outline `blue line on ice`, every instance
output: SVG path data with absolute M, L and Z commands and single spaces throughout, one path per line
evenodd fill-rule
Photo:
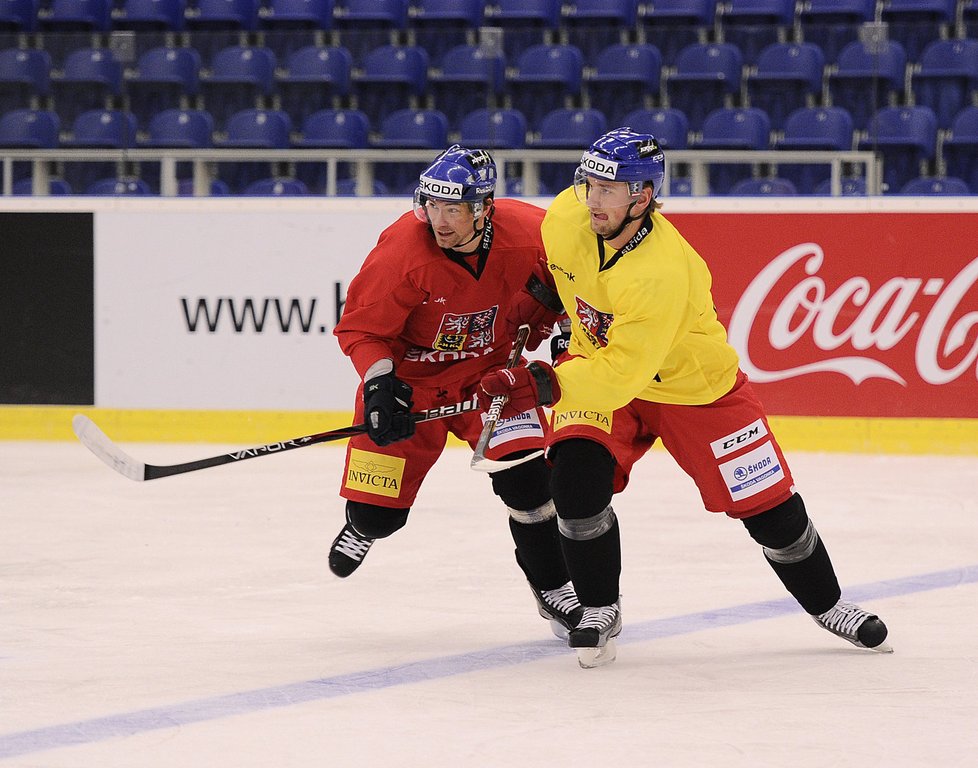
M 0 760 L 57 748 L 93 743 L 163 729 L 300 704 L 461 675 L 471 672 L 516 665 L 569 653 L 567 649 L 551 640 L 499 647 L 325 678 L 241 692 L 0 735 Z M 618 644 L 630 644 L 774 618 L 801 611 L 792 598 L 747 604 L 658 620 L 629 624 Z M 978 565 L 844 588 L 846 597 L 858 603 L 947 588 L 978 582 Z

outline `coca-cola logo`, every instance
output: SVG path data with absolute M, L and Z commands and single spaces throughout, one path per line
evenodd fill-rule
M 963 301 L 978 281 L 978 257 L 966 265 L 952 279 L 894 276 L 875 289 L 867 278 L 856 274 L 832 288 L 820 274 L 825 258 L 822 247 L 809 241 L 785 250 L 756 275 L 738 301 L 727 329 L 730 342 L 740 353 L 741 367 L 754 382 L 774 382 L 820 372 L 834 372 L 847 376 L 855 385 L 874 377 L 907 386 L 907 379 L 879 358 L 902 343 L 914 343 L 911 331 L 917 331 L 913 358 L 920 380 L 936 386 L 954 381 L 971 369 L 978 380 L 978 311 L 960 312 Z M 765 333 L 765 329 L 757 327 L 762 308 L 774 307 L 765 335 L 771 349 L 785 351 L 807 338 L 809 345 L 827 354 L 807 362 L 783 368 L 763 368 L 752 360 L 750 343 Z M 861 354 L 831 354 L 845 346 Z M 798 264 L 807 276 L 788 275 Z

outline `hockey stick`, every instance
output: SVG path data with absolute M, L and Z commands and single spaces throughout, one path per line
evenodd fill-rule
M 112 469 L 135 481 L 143 481 L 176 475 L 305 447 L 325 442 L 339 440 L 366 432 L 366 424 L 359 424 L 279 442 L 268 444 L 189 462 L 171 465 L 157 465 L 147 464 L 131 457 L 114 444 L 90 418 L 82 414 L 76 414 L 72 421 L 73 429 L 80 442 Z M 478 409 L 477 397 L 473 396 L 470 400 L 411 414 L 416 422 L 436 420 Z
M 500 395 L 493 399 L 487 411 L 487 417 L 478 441 L 469 467 L 475 471 L 494 472 L 510 468 L 529 461 L 543 455 L 543 450 L 534 451 L 527 455 L 516 459 L 496 461 L 486 458 L 485 453 L 492 435 L 499 420 L 502 409 L 509 398 L 505 395 Z M 530 326 L 525 324 L 519 327 L 513 346 L 505 367 L 510 368 L 514 367 L 519 361 L 530 332 Z

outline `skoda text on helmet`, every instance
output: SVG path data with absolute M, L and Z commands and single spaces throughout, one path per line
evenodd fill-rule
M 485 201 L 494 194 L 496 179 L 496 166 L 490 154 L 483 150 L 469 150 L 457 144 L 442 152 L 420 176 L 414 197 L 414 212 L 418 219 L 427 223 L 428 217 L 425 206 L 428 200 L 468 203 L 471 208 L 473 219 L 478 219 L 485 210 Z
M 608 132 L 595 141 L 583 155 L 574 179 L 575 190 L 581 202 L 587 202 L 589 188 L 588 179 L 593 178 L 616 182 L 626 182 L 628 197 L 637 197 L 646 183 L 651 183 L 653 190 L 653 197 L 657 197 L 664 179 L 665 165 L 663 152 L 654 136 L 646 133 L 638 133 L 626 127 Z

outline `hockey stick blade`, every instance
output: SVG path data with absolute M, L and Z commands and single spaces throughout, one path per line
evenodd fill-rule
M 493 460 L 486 458 L 485 453 L 492 435 L 499 420 L 503 408 L 508 399 L 506 395 L 501 395 L 493 399 L 487 412 L 485 422 L 470 463 L 470 468 L 475 471 L 488 472 L 494 472 L 504 470 L 532 460 L 544 454 L 542 450 L 535 451 L 525 456 L 514 459 L 504 460 Z M 513 368 L 519 361 L 526 343 L 529 337 L 530 329 L 529 325 L 524 324 L 519 327 L 512 349 L 506 363 L 505 368 Z
M 134 481 L 146 481 L 181 474 L 306 447 L 316 444 L 344 439 L 366 432 L 366 424 L 360 424 L 223 454 L 194 461 L 170 465 L 159 465 L 147 464 L 132 457 L 119 448 L 90 418 L 82 414 L 76 414 L 72 421 L 72 427 L 80 442 L 108 466 L 120 474 Z M 412 414 L 416 422 L 421 422 L 441 419 L 476 410 L 479 406 L 474 395 L 470 400 Z

